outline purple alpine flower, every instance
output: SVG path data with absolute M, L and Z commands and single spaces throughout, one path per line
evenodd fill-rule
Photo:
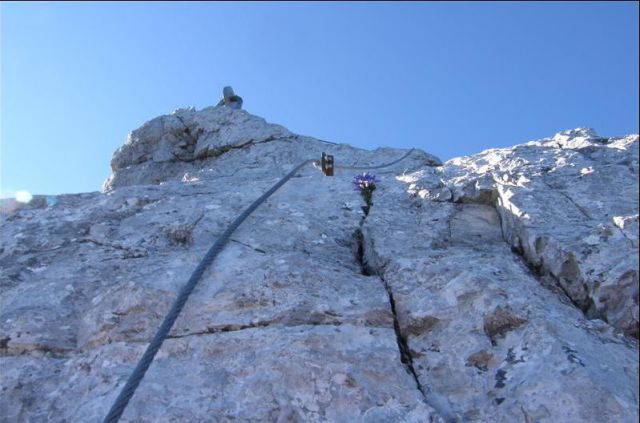
M 375 185 L 377 181 L 375 175 L 367 173 L 362 173 L 364 174 L 354 176 L 353 181 L 354 189 L 357 191 L 367 190 L 368 189 L 375 190 Z
M 376 188 L 376 183 L 377 181 L 375 175 L 367 173 L 365 173 L 358 175 L 354 176 L 353 181 L 354 189 L 360 193 L 365 201 L 367 208 L 368 209 L 372 204 L 373 206 L 372 199 L 373 192 Z

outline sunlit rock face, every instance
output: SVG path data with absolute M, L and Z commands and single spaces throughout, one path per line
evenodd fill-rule
M 473 156 L 453 159 L 433 172 L 420 171 L 404 177 L 412 181 L 412 190 L 427 199 L 436 199 L 441 181 L 445 181 L 446 189 L 454 202 L 488 204 L 499 213 L 503 238 L 547 285 L 562 292 L 590 318 L 599 318 L 637 338 L 638 328 L 638 135 L 616 138 L 600 138 L 592 129 L 577 129 L 559 133 L 553 137 L 509 148 L 488 150 Z
M 209 421 L 222 422 L 515 422 L 637 422 L 638 414 L 638 137 L 600 138 L 592 130 L 578 129 L 537 141 L 443 162 L 417 149 L 396 165 L 374 171 L 379 181 L 368 216 L 363 213 L 363 201 L 351 183 L 356 170 L 337 169 L 331 178 L 309 164 L 244 222 L 202 278 L 120 421 L 141 422 Z M 0 414 L 5 422 L 73 421 L 101 422 L 183 284 L 210 246 L 236 216 L 298 163 L 326 152 L 335 156 L 337 166 L 378 165 L 402 157 L 408 150 L 387 148 L 368 151 L 297 135 L 242 110 L 207 108 L 200 111 L 185 108 L 147 122 L 113 155 L 112 173 L 102 192 L 41 198 L 3 209 L 0 237 L 0 281 L 2 289 L 0 316 Z

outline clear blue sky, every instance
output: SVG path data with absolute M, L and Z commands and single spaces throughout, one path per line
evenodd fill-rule
M 367 148 L 382 146 L 418 147 L 445 159 L 547 136 L 564 129 L 588 125 L 607 137 L 638 132 L 638 2 L 540 3 L 192 3 L 1 3 L 1 187 L 5 196 L 18 189 L 45 195 L 98 190 L 109 173 L 112 152 L 124 142 L 128 133 L 150 119 L 180 107 L 213 105 L 220 99 L 222 86 L 229 84 L 243 97 L 246 110 L 299 133 Z

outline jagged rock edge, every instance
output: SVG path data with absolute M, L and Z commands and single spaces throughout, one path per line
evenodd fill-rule
M 588 297 L 586 304 L 582 305 L 575 299 L 570 294 L 560 282 L 557 276 L 545 267 L 544 263 L 533 263 L 527 256 L 522 240 L 519 236 L 510 241 L 504 232 L 515 233 L 522 232 L 527 235 L 529 234 L 525 227 L 519 228 L 516 226 L 509 226 L 508 219 L 504 219 L 504 213 L 512 213 L 503 205 L 505 201 L 496 185 L 497 183 L 494 179 L 494 184 L 491 191 L 490 202 L 485 194 L 478 198 L 468 197 L 464 195 L 449 201 L 453 203 L 489 205 L 494 208 L 499 218 L 501 232 L 503 240 L 510 248 L 514 255 L 519 258 L 535 279 L 544 287 L 550 290 L 560 297 L 561 301 L 569 303 L 577 309 L 589 320 L 596 319 L 609 323 L 604 315 L 596 310 L 593 303 L 593 298 Z M 592 218 L 582 207 L 578 206 L 572 198 L 566 193 L 550 186 L 548 187 L 559 193 L 575 206 L 577 210 L 587 218 Z M 544 277 L 548 277 L 552 279 L 554 284 L 552 288 L 541 279 Z M 514 216 L 515 223 L 520 223 L 519 218 Z

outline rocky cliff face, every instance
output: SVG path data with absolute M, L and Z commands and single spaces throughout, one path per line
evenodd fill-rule
M 437 158 L 417 150 L 397 164 L 375 171 L 380 180 L 368 215 L 363 215 L 362 200 L 350 185 L 354 170 L 339 169 L 329 178 L 309 165 L 277 192 L 240 227 L 198 285 L 123 416 L 122 421 L 351 422 L 637 422 L 638 413 L 638 135 L 605 140 L 581 128 L 538 141 L 440 163 Z M 3 289 L 0 316 L 1 420 L 9 422 L 101 422 L 182 285 L 210 246 L 238 214 L 299 162 L 327 152 L 341 165 L 373 166 L 399 158 L 407 151 L 387 148 L 367 151 L 299 136 L 241 110 L 209 108 L 199 111 L 185 109 L 151 120 L 133 133 L 112 159 L 113 174 L 100 192 L 33 199 L 29 204 L 4 210 L 0 238 L 0 281 Z

